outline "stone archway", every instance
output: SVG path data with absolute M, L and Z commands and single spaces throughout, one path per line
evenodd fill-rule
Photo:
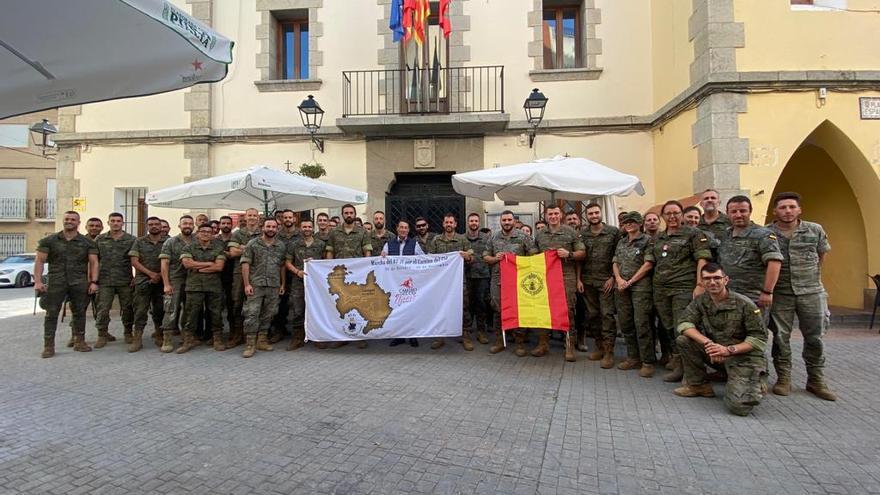
M 866 184 L 857 184 L 852 178 L 855 157 L 860 157 L 869 171 L 873 172 L 861 152 L 835 125 L 825 121 L 810 134 L 791 156 L 778 179 L 772 195 L 785 191 L 796 191 L 802 195 L 803 219 L 823 224 L 833 248 L 823 267 L 823 281 L 832 306 L 863 309 L 869 262 L 869 248 L 867 230 L 871 228 L 865 221 L 866 208 L 872 207 L 854 190 Z M 768 223 L 773 219 L 772 196 L 767 213 Z

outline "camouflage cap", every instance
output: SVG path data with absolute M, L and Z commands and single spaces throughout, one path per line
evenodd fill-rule
M 629 222 L 634 222 L 641 225 L 643 221 L 642 215 L 636 211 L 630 211 L 625 213 L 621 216 L 620 223 L 623 224 Z

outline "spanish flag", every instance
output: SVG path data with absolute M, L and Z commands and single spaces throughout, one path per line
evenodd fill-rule
M 519 328 L 535 328 L 559 330 L 567 332 L 570 328 L 561 261 L 555 250 L 532 256 L 519 256 L 508 254 L 501 260 L 501 322 L 502 330 L 509 330 Z

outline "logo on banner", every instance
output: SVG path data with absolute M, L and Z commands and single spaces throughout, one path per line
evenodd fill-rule
M 409 277 L 400 284 L 400 288 L 395 296 L 395 305 L 399 307 L 403 304 L 414 301 L 418 292 L 418 289 L 415 285 L 412 277 Z

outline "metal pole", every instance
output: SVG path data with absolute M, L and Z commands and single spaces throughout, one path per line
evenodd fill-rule
M 263 190 L 263 196 L 264 210 L 265 218 L 269 218 L 268 194 L 266 190 Z

